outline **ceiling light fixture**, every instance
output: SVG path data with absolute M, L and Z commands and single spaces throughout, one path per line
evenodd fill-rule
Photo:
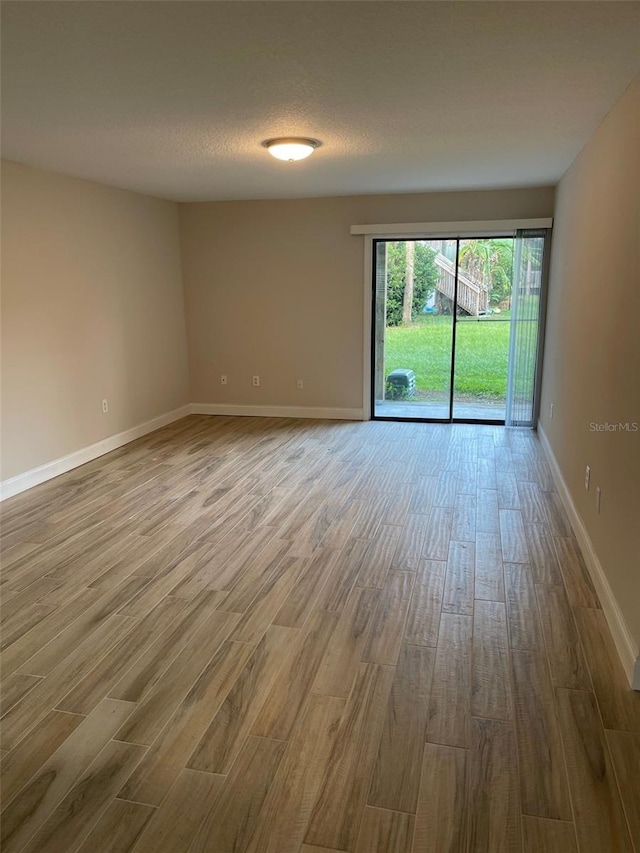
M 262 144 L 269 152 L 273 156 L 278 159 L 291 162 L 301 160 L 309 157 L 320 144 L 317 140 L 306 138 L 301 138 L 290 137 L 286 138 L 277 138 L 265 140 Z

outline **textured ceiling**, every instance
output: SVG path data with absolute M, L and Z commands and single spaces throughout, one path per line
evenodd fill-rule
M 289 197 L 554 184 L 640 68 L 640 2 L 620 2 L 187 2 L 7 2 L 2 3 L 3 157 L 176 200 Z M 264 138 L 281 135 L 302 135 L 321 139 L 322 147 L 308 160 L 295 164 L 274 161 L 260 145 Z

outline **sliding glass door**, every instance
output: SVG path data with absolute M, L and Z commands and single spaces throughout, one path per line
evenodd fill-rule
M 373 378 L 372 390 L 374 418 L 503 423 L 530 425 L 534 423 L 541 325 L 546 232 L 521 232 L 504 236 L 434 239 L 374 240 Z
M 537 418 L 537 405 L 539 393 L 541 357 L 545 302 L 545 263 L 547 259 L 545 249 L 546 231 L 518 231 L 515 241 L 513 287 L 512 293 L 510 350 L 509 355 L 509 378 L 506 405 L 506 423 L 514 426 L 534 424 Z
M 456 314 L 455 365 L 452 404 L 452 417 L 457 420 L 480 420 L 505 421 L 506 411 L 511 318 L 511 299 L 514 245 L 513 237 L 499 238 L 480 238 L 460 240 Z
M 450 421 L 455 292 L 456 241 L 409 240 L 375 242 L 375 288 L 374 392 L 373 411 L 375 417 L 385 417 Z

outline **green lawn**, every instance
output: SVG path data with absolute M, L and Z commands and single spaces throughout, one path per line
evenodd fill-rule
M 456 367 L 455 390 L 458 395 L 481 400 L 505 399 L 506 392 L 510 323 L 495 321 L 509 319 L 509 311 L 479 320 L 471 317 L 459 320 L 456 331 Z M 418 399 L 447 400 L 449 391 L 452 317 L 423 315 L 410 325 L 386 328 L 385 375 L 397 368 L 411 368 L 415 373 Z

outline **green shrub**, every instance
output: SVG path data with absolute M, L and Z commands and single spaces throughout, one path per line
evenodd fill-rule
M 391 241 L 387 244 L 387 326 L 399 326 L 402 322 L 406 267 L 406 241 Z M 415 246 L 414 275 L 414 291 L 412 309 L 413 318 L 420 314 L 429 297 L 434 293 L 439 274 L 434 260 L 437 252 L 423 241 L 416 241 Z

